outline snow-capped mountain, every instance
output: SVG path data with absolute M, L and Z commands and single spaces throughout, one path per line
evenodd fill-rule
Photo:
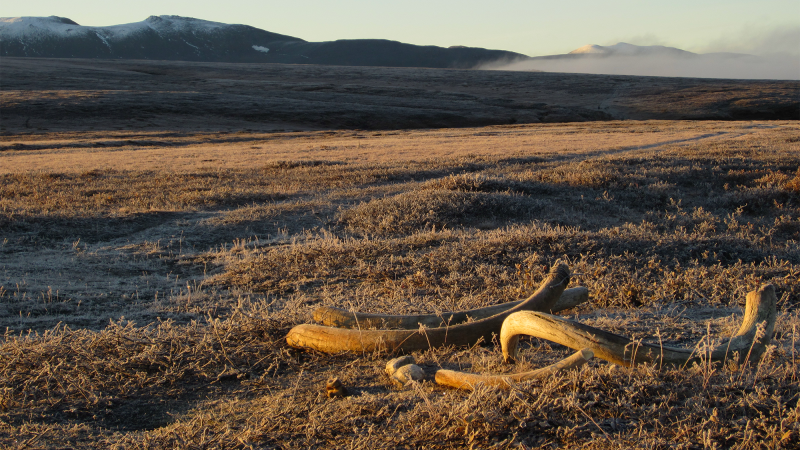
M 175 16 L 152 16 L 141 22 L 105 27 L 80 26 L 70 19 L 52 16 L 45 17 L 0 18 L 0 56 L 75 57 L 87 58 L 160 59 L 238 61 L 258 60 L 260 53 L 253 46 L 269 48 L 270 43 L 277 41 L 288 42 L 303 40 L 242 25 L 232 25 Z
M 569 55 L 589 55 L 616 56 L 653 55 L 688 56 L 697 54 L 672 47 L 660 46 L 640 46 L 621 42 L 614 45 L 608 46 L 602 46 L 593 44 L 584 46 L 570 52 Z
M 52 16 L 36 17 L 0 18 L 0 56 L 32 57 L 175 60 L 229 62 L 267 62 L 284 63 L 413 67 L 466 68 L 499 60 L 510 61 L 527 57 L 518 53 L 478 48 L 446 48 L 431 46 L 419 46 L 384 40 L 344 40 L 328 42 L 310 42 L 244 25 L 233 25 L 178 16 L 152 16 L 141 22 L 103 27 L 82 26 L 67 18 Z

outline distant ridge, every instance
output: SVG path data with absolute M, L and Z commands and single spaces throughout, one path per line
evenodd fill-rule
M 245 25 L 233 25 L 179 16 L 151 16 L 141 22 L 103 27 L 82 26 L 66 17 L 36 17 L 0 18 L 0 56 L 33 57 L 171 60 L 218 62 L 274 63 L 443 68 L 470 68 L 489 63 L 508 62 L 528 58 L 521 54 L 499 50 L 488 50 L 484 48 L 420 46 L 386 40 L 372 39 L 342 40 L 326 42 L 308 42 L 298 38 L 274 33 Z

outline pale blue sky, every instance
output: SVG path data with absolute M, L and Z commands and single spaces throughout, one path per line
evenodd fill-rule
M 509 50 L 533 56 L 564 53 L 587 44 L 607 45 L 622 41 L 642 45 L 667 45 L 698 52 L 717 51 L 735 51 L 752 53 L 777 52 L 800 53 L 800 0 L 670 0 L 652 1 L 630 0 L 548 0 L 544 1 L 506 0 L 483 1 L 467 0 L 410 0 L 398 1 L 364 0 L 226 0 L 211 2 L 192 0 L 133 0 L 126 2 L 86 0 L 6 0 L 0 8 L 0 17 L 57 15 L 67 17 L 82 25 L 103 26 L 142 21 L 149 15 L 173 14 L 227 23 L 240 23 L 312 41 L 361 38 L 381 38 L 422 45 L 464 45 Z

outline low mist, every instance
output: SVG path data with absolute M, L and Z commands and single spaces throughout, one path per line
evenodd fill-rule
M 783 27 L 764 28 L 760 29 L 749 27 L 739 30 L 735 33 L 725 35 L 703 47 L 692 49 L 697 53 L 728 52 L 746 53 L 752 55 L 768 55 L 783 54 L 795 58 L 795 62 L 800 60 L 800 26 L 781 26 Z
M 684 56 L 657 55 L 564 55 L 556 57 L 543 57 L 503 64 L 482 66 L 481 69 L 496 70 L 531 71 L 652 76 L 745 79 L 800 80 L 800 57 L 790 54 L 762 56 L 717 53 L 711 54 Z

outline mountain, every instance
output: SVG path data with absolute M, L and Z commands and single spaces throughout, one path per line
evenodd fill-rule
M 74 58 L 180 60 L 188 61 L 307 64 L 447 68 L 469 68 L 493 62 L 507 62 L 528 58 L 524 55 L 505 51 L 463 47 L 446 48 L 433 46 L 420 46 L 385 40 L 342 40 L 326 42 L 310 42 L 244 25 L 233 25 L 177 16 L 152 16 L 141 22 L 104 27 L 81 26 L 66 17 L 36 17 L 0 18 L 0 56 Z
M 84 27 L 67 18 L 53 16 L 41 17 L 0 18 L 0 56 L 19 56 L 136 59 L 170 59 L 202 61 L 258 60 L 259 51 L 255 48 L 277 41 L 284 42 L 304 42 L 299 39 L 274 33 L 243 25 L 231 25 L 188 18 L 169 16 L 152 16 L 141 22 L 105 27 Z M 248 58 L 248 53 L 253 53 L 253 57 Z
M 569 55 L 588 55 L 611 56 L 649 56 L 658 55 L 681 56 L 689 56 L 697 54 L 672 47 L 660 46 L 640 46 L 621 42 L 611 46 L 589 45 L 579 48 L 570 52 Z
M 698 57 L 703 55 L 672 47 L 662 46 L 642 46 L 620 42 L 616 44 L 608 46 L 604 46 L 592 44 L 581 47 L 566 54 L 560 54 L 532 57 L 531 60 L 589 60 L 601 58 L 623 57 L 624 58 L 651 58 L 655 57 L 666 58 L 691 58 Z
M 593 44 L 584 46 L 570 52 L 566 55 L 552 55 L 550 58 L 572 55 L 613 56 L 638 56 L 645 57 L 649 56 L 693 58 L 694 57 L 706 58 L 710 57 L 719 58 L 754 58 L 754 56 L 749 54 L 728 52 L 716 52 L 699 54 L 672 47 L 662 46 L 657 45 L 651 46 L 641 46 L 620 42 L 610 46 L 602 46 Z

